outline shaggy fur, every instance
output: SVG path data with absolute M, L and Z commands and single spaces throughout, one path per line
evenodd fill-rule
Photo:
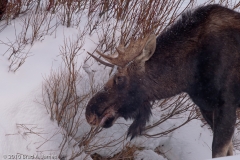
M 89 123 L 93 125 L 97 125 L 103 123 L 102 127 L 111 127 L 113 123 L 118 117 L 131 118 L 134 120 L 128 131 L 128 135 L 132 137 L 140 135 L 151 115 L 151 102 L 157 100 L 170 97 L 178 94 L 182 92 L 187 92 L 195 104 L 199 107 L 204 117 L 213 130 L 214 134 L 212 149 L 212 157 L 218 157 L 232 155 L 232 136 L 234 132 L 234 125 L 236 121 L 236 110 L 240 105 L 240 14 L 234 11 L 218 5 L 210 5 L 200 7 L 192 11 L 184 13 L 178 21 L 157 37 L 156 50 L 149 60 L 143 63 L 135 60 L 129 65 L 119 69 L 117 73 L 109 80 L 105 86 L 104 90 L 96 94 L 89 102 L 86 111 L 86 117 Z M 101 120 L 105 117 L 106 121 Z
M 2 19 L 4 12 L 5 14 L 7 4 L 8 2 L 8 0 L 0 0 L 0 20 Z

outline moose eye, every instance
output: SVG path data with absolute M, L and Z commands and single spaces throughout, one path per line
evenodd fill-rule
M 115 78 L 115 82 L 117 85 L 122 84 L 123 84 L 125 78 L 122 76 L 118 76 Z
M 105 91 L 109 90 L 108 89 L 105 85 L 103 89 L 105 90 L 103 91 Z

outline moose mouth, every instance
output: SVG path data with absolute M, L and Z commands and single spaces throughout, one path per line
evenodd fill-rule
M 101 120 L 99 124 L 100 127 L 107 128 L 111 127 L 114 123 L 118 117 L 115 111 L 111 108 L 108 109 L 104 112 Z

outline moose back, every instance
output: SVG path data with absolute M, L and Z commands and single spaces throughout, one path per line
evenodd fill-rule
M 135 119 L 128 130 L 128 136 L 134 137 L 140 135 L 149 119 L 151 115 L 151 102 L 173 96 L 183 92 L 187 92 L 195 104 L 199 107 L 204 118 L 213 130 L 212 157 L 220 157 L 233 154 L 232 138 L 234 131 L 234 127 L 236 120 L 236 111 L 240 104 L 240 13 L 218 5 L 209 5 L 196 8 L 183 14 L 179 20 L 157 37 L 152 34 L 136 41 L 131 41 L 129 45 L 120 44 L 116 49 L 117 56 L 105 55 L 98 51 L 103 58 L 112 64 L 118 66 L 118 72 L 108 80 L 103 89 L 93 96 L 89 102 L 86 109 L 86 118 L 89 124 L 96 125 L 106 128 L 111 127 L 118 117 L 123 117 L 126 119 Z

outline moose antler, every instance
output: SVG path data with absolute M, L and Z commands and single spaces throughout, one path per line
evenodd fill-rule
M 116 51 L 114 54 L 110 55 L 106 55 L 102 53 L 101 52 L 96 50 L 96 52 L 106 60 L 112 64 L 122 67 L 126 66 L 126 65 L 137 57 L 142 51 L 145 46 L 146 43 L 149 38 L 150 35 L 145 36 L 147 37 L 141 39 L 135 40 L 131 39 L 131 40 L 128 46 L 126 47 L 125 48 L 123 43 L 120 43 L 118 47 L 117 46 Z M 101 59 L 96 59 L 96 57 L 91 54 L 90 55 L 98 61 Z
M 106 66 L 114 68 L 113 67 L 115 66 L 112 64 L 108 64 L 110 63 L 105 62 L 99 58 L 95 56 L 89 52 L 86 52 L 91 56 L 97 61 Z

